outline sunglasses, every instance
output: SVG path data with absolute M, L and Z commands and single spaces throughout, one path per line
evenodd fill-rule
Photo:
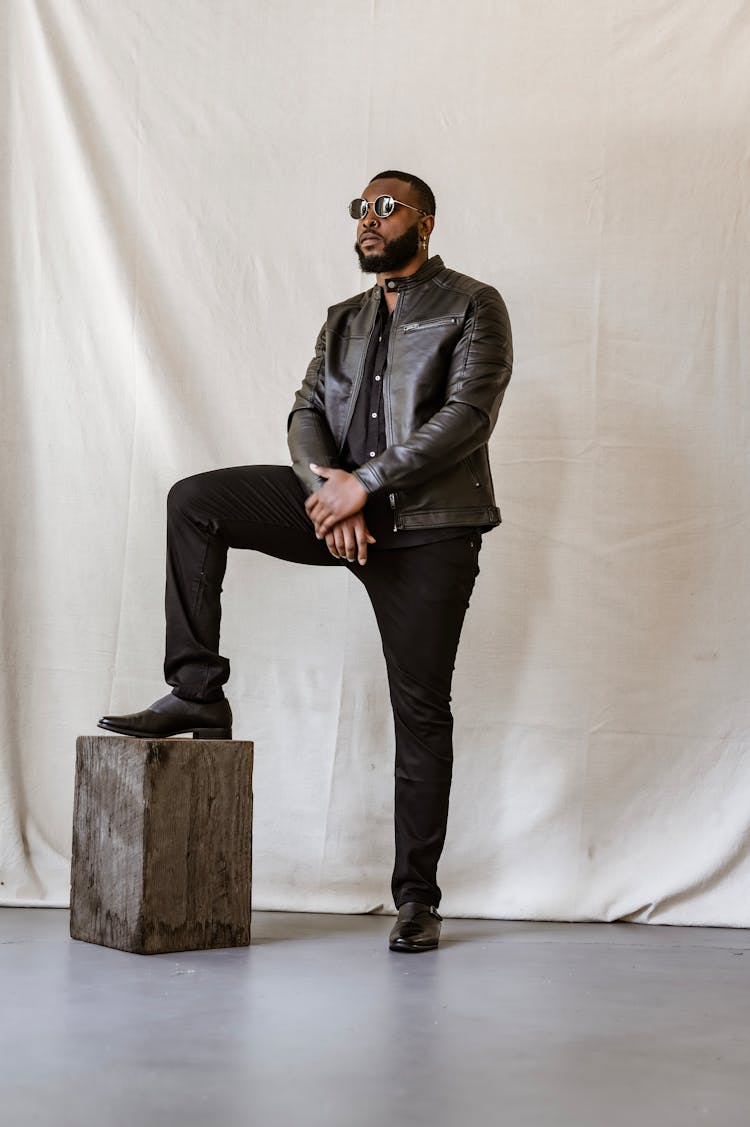
M 377 218 L 386 218 L 390 216 L 398 205 L 414 210 L 423 215 L 428 215 L 428 212 L 414 207 L 397 200 L 390 195 L 380 195 L 372 203 L 362 198 L 357 198 L 351 201 L 348 208 L 350 216 L 354 219 L 359 221 L 365 218 L 371 206 Z

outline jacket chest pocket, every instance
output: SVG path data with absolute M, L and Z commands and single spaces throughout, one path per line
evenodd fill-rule
M 456 326 L 459 322 L 459 317 L 455 315 L 445 315 L 420 321 L 414 321 L 403 325 L 401 331 L 405 334 L 427 329 L 443 326 Z

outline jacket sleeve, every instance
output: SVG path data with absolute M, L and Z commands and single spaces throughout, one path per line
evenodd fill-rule
M 324 395 L 326 333 L 325 324 L 317 337 L 314 357 L 308 367 L 304 380 L 296 395 L 288 421 L 287 439 L 294 470 L 306 494 L 310 494 L 321 486 L 322 480 L 308 468 L 311 462 L 324 467 L 338 468 L 337 447 L 325 417 Z
M 388 447 L 380 454 L 353 471 L 368 492 L 405 488 L 418 485 L 455 464 L 486 443 L 495 425 L 512 369 L 512 336 L 507 310 L 499 293 L 491 287 L 484 287 L 473 300 L 461 337 L 452 355 L 447 378 L 445 403 L 428 421 L 411 433 L 405 441 Z

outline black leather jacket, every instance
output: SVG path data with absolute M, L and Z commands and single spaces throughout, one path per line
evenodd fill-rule
M 500 523 L 490 471 L 487 447 L 512 370 L 512 343 L 508 312 L 495 288 L 445 268 L 441 259 L 435 255 L 408 279 L 387 279 L 387 288 L 399 292 L 392 323 L 383 389 L 387 449 L 353 471 L 369 493 L 388 491 L 396 529 L 454 526 L 492 527 Z M 316 350 L 289 416 L 288 441 L 295 471 L 307 494 L 319 488 L 323 481 L 309 469 L 309 463 L 336 468 L 361 385 L 368 342 L 374 327 L 380 295 L 378 285 L 371 290 L 331 307 L 317 341 Z

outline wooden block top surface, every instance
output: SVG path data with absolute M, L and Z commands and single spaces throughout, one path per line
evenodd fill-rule
M 158 754 L 163 751 L 167 754 L 176 749 L 190 751 L 232 749 L 235 754 L 239 751 L 254 751 L 254 741 L 230 740 L 202 740 L 191 738 L 172 737 L 166 738 L 145 738 L 109 733 L 107 734 L 81 735 L 77 737 L 77 747 L 82 741 L 89 747 L 97 745 L 104 746 L 118 744 L 138 752 L 149 752 Z

